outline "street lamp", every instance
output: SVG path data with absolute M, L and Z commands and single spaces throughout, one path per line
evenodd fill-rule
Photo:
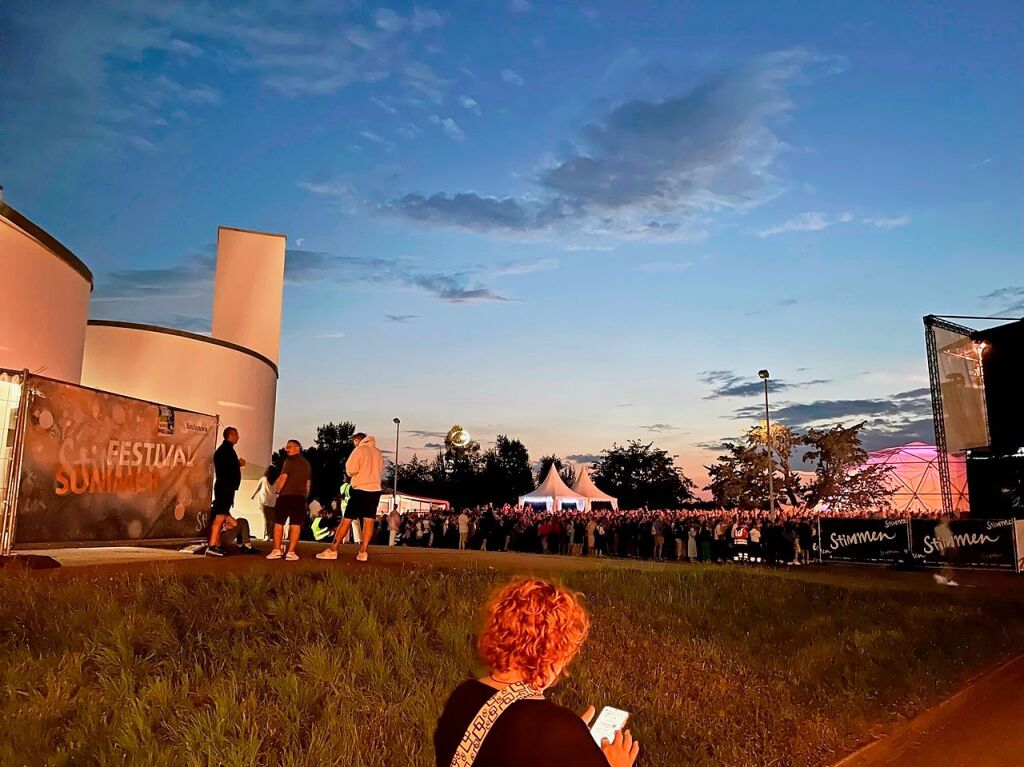
M 768 463 L 769 509 L 770 513 L 774 513 L 775 504 L 773 482 L 773 463 L 770 432 L 769 402 L 768 383 L 770 376 L 768 369 L 763 369 L 758 371 L 758 376 L 764 381 L 765 403 L 765 414 L 766 430 L 765 435 Z
M 400 418 L 396 417 L 392 420 L 396 427 L 396 443 L 394 461 L 393 494 L 393 510 L 397 511 L 398 507 L 397 496 L 397 488 L 399 464 L 399 449 L 400 427 Z

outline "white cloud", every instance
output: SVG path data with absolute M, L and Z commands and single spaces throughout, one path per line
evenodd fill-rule
M 423 224 L 505 234 L 552 233 L 628 239 L 689 240 L 705 238 L 715 216 L 732 211 L 747 211 L 776 197 L 783 187 L 775 177 L 776 160 L 787 146 L 775 132 L 794 112 L 794 100 L 788 92 L 794 85 L 836 71 L 836 60 L 799 49 L 760 56 L 726 74 L 717 73 L 681 95 L 658 101 L 634 100 L 617 106 L 564 142 L 564 153 L 529 175 L 536 189 L 524 194 L 483 194 L 473 191 L 408 194 L 383 205 L 383 210 Z
M 758 236 L 763 238 L 787 232 L 802 231 L 820 231 L 831 225 L 825 213 L 816 211 L 803 213 L 779 225 L 759 231 Z
M 461 141 L 465 139 L 465 134 L 454 120 L 449 117 L 441 117 L 435 114 L 428 118 L 432 123 L 441 127 L 446 136 L 455 141 Z
M 407 21 L 394 11 L 388 8 L 380 8 L 375 14 L 374 18 L 375 24 L 378 28 L 388 32 L 396 32 L 402 29 Z
M 440 13 L 431 9 L 424 9 L 417 6 L 414 11 L 411 21 L 411 25 L 414 31 L 418 33 L 433 28 L 439 28 L 443 26 L 444 20 Z
M 651 262 L 643 264 L 637 267 L 637 271 L 653 273 L 680 273 L 688 270 L 693 265 L 689 262 L 681 261 L 662 261 L 660 262 Z
M 382 110 L 391 115 L 396 115 L 398 112 L 398 110 L 381 99 L 377 97 L 371 97 L 371 102 L 378 106 Z
M 501 77 L 506 82 L 520 87 L 525 84 L 524 78 L 513 70 L 506 68 L 501 71 Z
M 352 189 L 347 185 L 342 183 L 326 182 L 311 182 L 301 181 L 297 183 L 297 187 L 312 194 L 319 196 L 339 198 L 347 198 L 352 196 Z
M 842 223 L 847 223 L 853 221 L 855 217 L 853 213 L 848 211 L 843 213 L 838 217 L 838 221 Z
M 910 224 L 911 220 L 910 216 L 905 214 L 894 217 L 871 217 L 863 219 L 863 223 L 870 225 L 883 230 L 889 230 L 905 226 Z
M 459 102 L 460 106 L 478 116 L 481 115 L 482 111 L 477 101 L 474 99 L 466 95 L 459 96 Z

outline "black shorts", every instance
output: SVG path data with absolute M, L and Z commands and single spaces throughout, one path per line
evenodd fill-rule
M 211 518 L 220 515 L 229 515 L 234 503 L 235 491 L 219 491 L 215 489 L 213 500 L 211 506 Z
M 304 523 L 306 515 L 306 504 L 304 496 L 294 495 L 279 495 L 276 500 L 275 506 L 273 507 L 275 524 L 286 525 L 284 524 L 301 525 Z
M 380 499 L 382 495 L 382 491 L 365 491 L 352 488 L 350 492 L 350 497 L 345 512 L 344 517 L 351 520 L 366 519 L 366 518 L 373 519 L 376 517 Z

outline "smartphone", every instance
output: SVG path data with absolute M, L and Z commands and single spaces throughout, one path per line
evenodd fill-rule
M 599 747 L 603 740 L 613 741 L 616 733 L 624 728 L 629 716 L 629 712 L 605 705 L 591 727 L 591 733 Z

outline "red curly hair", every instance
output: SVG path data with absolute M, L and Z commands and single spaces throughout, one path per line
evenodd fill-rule
M 576 594 L 560 586 L 538 579 L 523 578 L 514 580 L 494 593 L 487 606 L 483 630 L 478 641 L 479 656 L 497 673 L 513 671 L 522 674 L 524 680 L 538 689 L 544 689 L 554 683 L 559 673 L 578 653 L 588 634 L 590 622 L 587 614 Z

